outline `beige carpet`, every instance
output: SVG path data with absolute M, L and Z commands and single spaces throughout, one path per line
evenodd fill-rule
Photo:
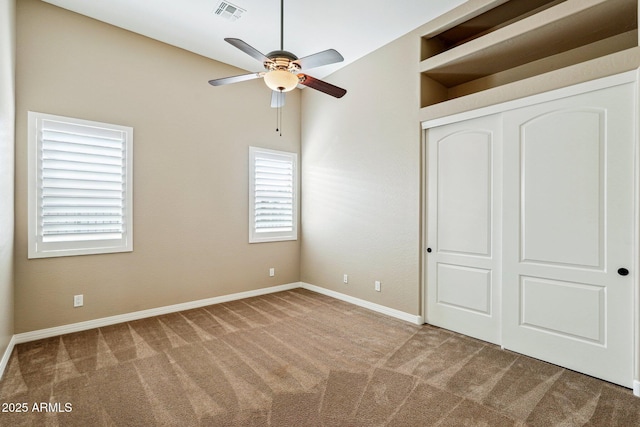
M 640 426 L 640 401 L 627 389 L 500 349 L 496 346 L 433 327 L 408 324 L 307 290 L 293 290 L 41 340 L 16 346 L 0 386 L 0 402 L 6 412 L 0 412 L 0 425 L 7 426 L 430 426 Z M 27 413 L 14 412 L 23 403 L 27 404 Z

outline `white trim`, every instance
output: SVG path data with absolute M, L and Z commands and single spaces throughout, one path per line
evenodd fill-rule
M 19 344 L 37 340 L 111 325 L 176 312 L 242 299 L 299 288 L 301 284 L 298 282 L 287 284 L 215 297 L 177 304 L 123 314 L 55 327 L 22 333 L 14 335 L 15 344 Z
M 518 99 L 480 108 L 421 122 L 422 129 L 427 129 L 452 123 L 479 117 L 503 112 L 535 104 L 576 95 L 636 81 L 637 70 L 630 71 L 578 84 L 533 95 L 523 97 Z
M 12 336 L 4 353 L 1 359 L 0 360 L 0 380 L 2 379 L 15 345 L 16 343 L 15 335 L 13 336 Z
M 420 325 L 424 324 L 424 319 L 422 316 L 410 314 L 405 312 L 374 303 L 354 297 L 334 291 L 307 283 L 301 281 L 301 287 L 308 290 L 332 297 L 380 313 L 405 321 L 415 324 Z
M 640 275 L 636 266 L 633 272 L 633 315 L 634 319 L 633 324 L 632 336 L 633 344 L 633 373 L 634 379 L 633 384 L 633 391 L 635 396 L 640 397 L 640 381 L 636 380 L 635 378 L 640 378 L 640 330 L 638 327 L 640 319 L 640 304 L 638 303 L 640 296 Z M 634 199 L 634 217 L 633 246 L 634 252 L 632 259 L 638 260 L 638 252 L 640 248 L 640 231 L 638 227 L 640 220 L 640 137 L 637 119 L 634 125 L 634 129 L 635 133 L 634 138 L 634 187 L 633 191 Z M 640 88 L 638 82 L 640 82 L 640 69 L 635 71 L 636 75 L 634 90 L 634 102 L 635 116 L 637 117 L 640 110 Z

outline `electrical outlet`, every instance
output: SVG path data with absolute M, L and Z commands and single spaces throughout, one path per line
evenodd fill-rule
M 269 271 L 269 275 L 270 277 L 274 277 L 275 275 L 275 268 L 270 268 Z
M 345 274 L 343 276 L 343 282 L 344 284 L 348 284 L 348 276 L 349 275 Z
M 83 294 L 79 294 L 81 295 L 75 295 L 74 298 L 74 307 L 79 307 L 83 306 Z
M 381 290 L 381 282 L 379 281 L 375 281 L 375 291 L 376 291 L 380 292 Z

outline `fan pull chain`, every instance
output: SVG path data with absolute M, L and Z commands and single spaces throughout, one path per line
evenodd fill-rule
M 279 136 L 282 136 L 282 129 L 281 131 L 282 125 L 282 100 L 283 94 L 282 90 L 279 90 L 278 95 L 278 103 L 277 101 L 278 106 L 276 109 L 276 132 L 279 132 Z
M 280 126 L 279 136 L 282 136 L 282 117 L 282 105 L 280 105 L 279 109 L 278 107 L 279 113 L 279 118 Z M 281 98 L 283 96 L 281 90 L 280 94 Z

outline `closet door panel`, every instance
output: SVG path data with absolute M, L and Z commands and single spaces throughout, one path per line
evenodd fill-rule
M 522 236 L 520 249 L 523 261 L 546 263 L 557 263 L 602 269 L 603 255 L 604 223 L 605 157 L 607 140 L 604 135 L 606 109 L 577 108 L 565 111 L 555 111 L 544 114 L 520 125 L 521 163 Z
M 633 257 L 635 107 L 633 99 L 635 84 L 629 83 L 530 106 L 504 113 L 504 181 L 503 344 L 506 348 L 629 387 L 633 378 L 633 273 L 626 276 L 618 274 L 618 268 L 632 269 L 635 264 Z
M 498 270 L 500 255 L 500 138 L 500 116 L 491 116 L 428 129 L 428 220 L 427 241 L 431 252 L 427 252 L 427 301 L 426 322 L 494 343 L 500 343 L 500 274 Z
M 549 332 L 573 339 L 604 345 L 604 330 L 606 314 L 605 309 L 606 298 L 605 287 L 588 284 L 520 276 L 520 288 L 522 307 L 522 325 L 529 328 L 538 330 L 544 333 Z
M 439 252 L 443 252 L 491 256 L 491 238 L 492 226 L 491 222 L 492 180 L 491 170 L 492 138 L 491 132 L 482 130 L 468 130 L 448 135 L 437 142 L 437 167 L 439 171 L 437 185 L 438 199 L 437 203 L 438 215 L 438 236 L 437 246 Z
M 437 263 L 437 287 L 436 292 L 437 304 L 470 311 L 489 316 L 491 315 L 492 277 L 492 271 L 487 269 L 474 268 L 457 265 L 453 265 L 442 263 Z

